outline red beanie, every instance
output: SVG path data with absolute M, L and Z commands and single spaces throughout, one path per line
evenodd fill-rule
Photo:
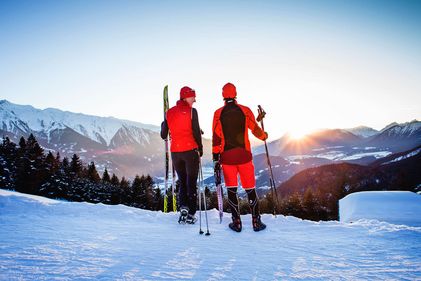
M 222 90 L 222 94 L 224 99 L 233 98 L 235 98 L 237 95 L 236 88 L 232 83 L 229 83 L 225 84 Z
M 196 97 L 196 95 L 195 90 L 190 88 L 191 87 L 184 86 L 186 87 L 181 88 L 180 93 L 180 100 L 183 99 L 191 97 Z

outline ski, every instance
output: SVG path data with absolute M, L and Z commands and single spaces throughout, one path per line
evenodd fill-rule
M 167 136 L 165 140 L 165 181 L 164 179 L 165 184 L 164 205 L 164 212 L 168 212 L 168 193 L 167 195 L 168 190 L 169 170 L 169 140 L 171 138 Z M 172 195 L 172 200 L 173 212 L 177 211 L 176 195 L 175 188 L 175 171 L 173 163 L 171 163 L 172 165 L 172 183 L 171 187 Z M 166 115 L 169 108 L 168 90 L 168 86 L 167 84 L 164 88 L 163 96 L 164 106 L 163 105 L 164 113 L 164 120 L 166 120 Z
M 165 188 L 164 197 L 164 213 L 168 212 L 168 193 L 167 195 L 168 188 L 169 168 L 169 146 L 168 135 L 165 139 L 165 173 L 164 184 Z M 163 95 L 163 101 L 164 119 L 164 123 L 166 119 L 166 114 L 169 108 L 168 93 L 168 86 L 167 84 L 164 88 Z
M 218 207 L 220 223 L 222 223 L 223 213 L 223 191 L 222 187 L 221 170 L 221 166 L 219 162 L 218 161 L 214 168 L 214 175 L 215 183 L 217 194 Z

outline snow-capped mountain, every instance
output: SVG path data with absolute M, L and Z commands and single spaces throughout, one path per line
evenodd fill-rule
M 421 122 L 417 120 L 413 120 L 413 121 L 400 124 L 394 123 L 387 126 L 379 132 L 379 134 L 372 136 L 368 142 L 369 145 L 380 147 L 387 147 L 396 152 L 406 150 L 421 144 Z
M 0 136 L 9 136 L 15 143 L 19 142 L 20 137 L 27 137 L 32 133 L 43 148 L 57 152 L 62 156 L 71 157 L 75 152 L 86 164 L 93 160 L 100 172 L 107 168 L 109 172 L 114 173 L 120 176 L 133 177 L 137 174 L 150 174 L 154 176 L 159 176 L 163 174 L 164 158 L 164 144 L 159 134 L 160 127 L 136 122 L 109 117 L 100 117 L 52 109 L 41 110 L 27 105 L 19 105 L 11 103 L 4 99 L 0 103 Z M 210 159 L 210 146 L 207 140 L 203 140 L 205 149 L 205 162 Z
M 345 129 L 347 131 L 357 136 L 364 137 L 362 138 L 367 138 L 377 134 L 380 132 L 370 127 L 364 126 L 359 126 L 357 127 Z
M 82 135 L 90 139 L 106 146 L 110 145 L 111 141 L 119 130 L 123 127 L 139 128 L 145 130 L 150 130 L 156 132 L 160 131 L 158 126 L 150 125 L 126 120 L 122 120 L 112 117 L 101 117 L 76 113 L 50 108 L 40 110 L 28 105 L 19 105 L 11 103 L 6 100 L 0 100 L 0 119 L 2 123 L 1 130 L 9 132 L 21 132 L 28 133 L 35 132 L 44 134 L 49 138 L 52 131 L 69 128 Z

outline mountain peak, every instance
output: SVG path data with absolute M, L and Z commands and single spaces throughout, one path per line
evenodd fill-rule
M 78 133 L 96 142 L 109 145 L 111 140 L 115 134 L 123 125 L 136 127 L 155 131 L 159 131 L 158 126 L 148 125 L 137 122 L 113 118 L 101 117 L 79 113 L 75 113 L 54 108 L 48 108 L 43 110 L 35 108 L 29 105 L 19 105 L 11 103 L 6 100 L 1 100 L 0 105 L 4 105 L 1 110 L 5 113 L 2 121 L 6 124 L 14 124 L 20 126 L 19 124 L 24 124 L 33 131 L 48 134 L 53 130 L 57 128 L 69 127 Z M 9 131 L 13 131 L 13 128 L 8 128 Z M 12 118 L 14 122 L 9 122 Z
M 347 131 L 355 135 L 360 136 L 365 138 L 370 137 L 378 133 L 378 131 L 370 127 L 361 125 L 353 128 L 344 129 Z

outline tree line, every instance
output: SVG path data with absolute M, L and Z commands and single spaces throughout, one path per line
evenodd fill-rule
M 150 175 L 136 176 L 131 182 L 124 176 L 120 179 L 114 174 L 110 175 L 106 168 L 101 177 L 99 174 L 93 161 L 87 165 L 83 164 L 80 158 L 76 153 L 70 160 L 66 157 L 61 158 L 59 151 L 55 155 L 50 151 L 46 152 L 38 143 L 35 137 L 31 134 L 27 139 L 21 137 L 18 146 L 5 136 L 0 145 L 0 187 L 24 193 L 32 194 L 57 199 L 64 199 L 70 201 L 112 204 L 120 204 L 150 210 L 163 210 L 163 196 Z
M 163 210 L 164 200 L 164 194 L 149 175 L 136 176 L 133 180 L 128 180 L 124 176 L 120 179 L 114 174 L 110 175 L 106 168 L 100 177 L 94 162 L 84 165 L 77 153 L 70 159 L 66 157 L 62 158 L 58 152 L 54 154 L 50 151 L 46 152 L 38 143 L 35 137 L 31 134 L 27 139 L 21 137 L 18 146 L 7 137 L 3 137 L 0 147 L 0 187 L 24 193 L 33 194 L 55 199 L 62 199 L 70 201 L 112 204 L 120 204 L 150 210 Z M 329 219 L 329 210 L 320 203 L 318 197 L 309 190 L 302 196 L 296 194 L 280 201 L 276 208 L 277 214 L 291 215 L 305 219 L 318 220 Z M 273 213 L 274 206 L 273 195 L 269 192 L 260 198 L 261 213 Z M 210 190 L 206 185 L 205 189 L 206 199 L 208 209 L 218 208 L 216 191 Z M 240 212 L 245 214 L 250 212 L 246 198 L 239 198 Z M 226 196 L 224 196 L 224 211 L 230 211 Z M 171 192 L 168 188 L 168 202 L 172 202 Z M 175 190 L 178 191 L 178 184 Z

